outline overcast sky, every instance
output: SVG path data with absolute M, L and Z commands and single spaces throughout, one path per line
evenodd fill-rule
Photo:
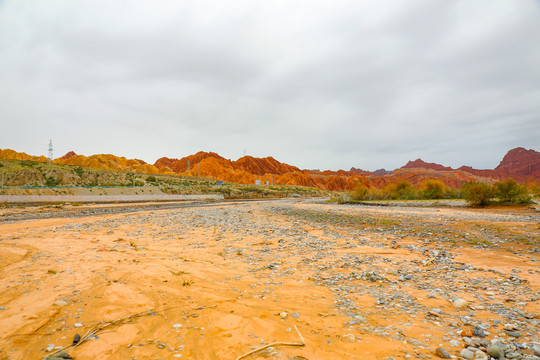
M 540 2 L 536 0 L 411 0 L 341 1 L 174 0 L 132 1 L 96 0 L 0 0 L 0 146 L 35 155 L 47 155 L 49 139 L 53 140 L 55 158 L 71 150 L 84 155 L 107 153 L 153 162 L 162 156 L 179 158 L 204 149 L 234 160 L 246 154 L 259 157 L 272 156 L 283 162 L 309 169 L 395 169 L 417 158 L 454 167 L 494 168 L 509 149 L 520 146 L 540 150 Z

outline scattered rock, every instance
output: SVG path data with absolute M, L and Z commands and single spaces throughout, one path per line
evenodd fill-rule
M 352 334 L 346 334 L 342 336 L 342 341 L 345 342 L 351 343 L 356 341 L 356 339 L 354 335 Z
M 464 349 L 460 352 L 460 356 L 465 359 L 470 360 L 474 359 L 475 358 L 475 354 L 470 350 L 468 349 Z
M 447 350 L 446 350 L 442 348 L 437 348 L 435 351 L 435 355 L 441 358 L 447 359 L 451 358 L 451 357 Z
M 508 334 L 506 335 L 517 338 L 521 337 L 521 333 L 518 331 L 511 331 L 506 333 Z
M 501 346 L 497 344 L 492 344 L 494 345 L 491 345 L 486 348 L 486 352 L 491 356 L 498 359 L 504 359 L 504 348 Z
M 56 306 L 65 306 L 69 304 L 66 301 L 62 300 L 58 300 L 54 302 L 53 305 Z
M 472 334 L 473 332 L 473 335 L 478 337 L 483 338 L 487 335 L 486 334 L 484 330 L 481 326 L 477 325 L 473 328 Z
M 467 308 L 468 304 L 468 303 L 466 300 L 459 298 L 455 300 L 454 300 L 452 304 L 457 309 L 462 309 Z

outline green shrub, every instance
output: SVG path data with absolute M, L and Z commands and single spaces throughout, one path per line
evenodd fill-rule
M 149 176 L 146 178 L 146 182 L 153 182 L 153 183 L 157 182 L 157 180 L 155 176 Z
M 540 198 L 540 185 L 536 184 L 532 184 L 534 185 L 529 185 L 530 192 L 532 193 L 535 198 Z
M 411 200 L 417 198 L 417 192 L 415 188 L 411 185 L 409 181 L 405 180 L 402 180 L 397 182 L 386 185 L 382 192 L 386 194 L 385 198 L 386 197 L 392 199 L 400 199 Z
M 369 190 L 363 183 L 359 182 L 355 185 L 355 186 L 351 196 L 354 200 L 365 200 L 369 194 Z
M 444 197 L 446 190 L 446 186 L 442 181 L 433 179 L 429 179 L 424 181 L 420 185 L 420 193 L 422 198 L 429 199 L 440 199 Z
M 490 203 L 493 196 L 493 190 L 491 186 L 485 183 L 475 182 L 470 182 L 462 185 L 461 190 L 464 199 L 468 201 L 470 205 L 477 206 L 485 206 Z
M 57 180 L 53 177 L 47 177 L 46 180 L 46 186 L 49 187 L 55 187 L 59 184 Z
M 494 196 L 503 202 L 516 204 L 519 203 L 527 203 L 531 202 L 531 198 L 528 194 L 527 189 L 523 186 L 519 184 L 513 179 L 510 179 L 503 182 L 496 182 L 493 186 Z
M 80 167 L 76 167 L 74 170 L 80 178 L 82 178 L 84 171 L 84 169 L 83 168 L 79 166 Z

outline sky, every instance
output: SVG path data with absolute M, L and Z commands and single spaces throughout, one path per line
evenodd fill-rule
M 71 151 L 84 155 L 107 153 L 154 162 L 162 156 L 179 158 L 201 151 L 212 151 L 235 161 L 245 154 L 258 157 L 272 156 L 280 161 L 306 169 L 396 169 L 417 158 L 454 167 L 465 165 L 483 169 L 496 167 L 508 150 L 519 146 L 540 151 L 540 0 L 379 0 L 375 1 L 263 0 L 185 0 L 122 1 L 118 0 L 0 0 L 0 148 L 47 156 L 49 140 L 53 142 L 55 158 Z

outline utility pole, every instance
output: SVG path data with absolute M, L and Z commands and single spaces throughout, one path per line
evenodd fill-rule
M 53 159 L 53 149 L 52 138 L 49 143 L 48 152 L 48 157 L 51 162 Z

